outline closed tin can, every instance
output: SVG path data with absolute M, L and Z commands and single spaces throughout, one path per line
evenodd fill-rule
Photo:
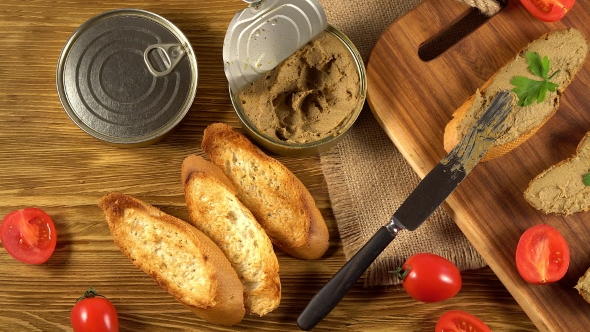
M 76 125 L 89 134 L 108 143 L 123 147 L 145 146 L 159 141 L 179 123 L 190 109 L 196 93 L 198 73 L 196 57 L 188 40 L 178 28 L 162 17 L 147 11 L 135 9 L 119 9 L 97 15 L 86 22 L 75 31 L 62 50 L 57 67 L 57 90 L 64 109 Z

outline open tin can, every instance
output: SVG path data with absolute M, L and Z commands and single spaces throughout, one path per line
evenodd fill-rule
M 196 93 L 198 72 L 196 57 L 188 40 L 179 29 L 166 19 L 153 13 L 136 9 L 119 9 L 100 14 L 87 21 L 74 32 L 62 50 L 57 67 L 57 89 L 62 104 L 69 117 L 83 130 L 94 137 L 120 147 L 132 147 L 145 146 L 159 141 L 179 123 L 190 109 Z
M 316 155 L 331 148 L 341 140 L 357 119 L 363 107 L 366 97 L 366 76 L 364 64 L 359 52 L 347 36 L 327 23 L 327 19 L 322 7 L 316 0 L 271 0 L 251 1 L 243 0 L 251 4 L 247 8 L 237 13 L 229 25 L 225 38 L 223 50 L 224 66 L 229 85 L 229 91 L 232 104 L 247 134 L 263 147 L 274 153 L 286 156 L 303 156 Z M 336 37 L 345 47 L 352 57 L 359 80 L 358 93 L 358 101 L 351 112 L 340 124 L 334 134 L 317 140 L 301 143 L 278 139 L 265 134 L 259 130 L 243 109 L 239 96 L 241 90 L 267 73 L 324 31 Z

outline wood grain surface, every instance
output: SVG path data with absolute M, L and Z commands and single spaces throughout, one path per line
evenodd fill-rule
M 590 131 L 590 94 L 588 88 L 590 77 L 590 61 L 587 60 L 574 81 L 565 91 L 557 114 L 531 139 L 507 155 L 477 166 L 447 201 L 459 226 L 538 328 L 544 331 L 588 331 L 590 327 L 590 304 L 586 303 L 573 287 L 590 265 L 588 242 L 590 238 L 590 215 L 586 213 L 565 217 L 544 214 L 531 207 L 523 198 L 523 192 L 532 178 L 546 168 L 574 154 L 577 145 L 586 132 Z M 435 59 L 425 62 L 418 55 L 419 46 L 455 22 L 470 9 L 465 5 L 442 0 L 426 0 L 408 14 L 390 26 L 377 43 L 368 61 L 368 99 L 372 110 L 389 136 L 420 176 L 424 176 L 445 154 L 442 143 L 444 128 L 454 110 L 459 106 L 498 69 L 510 59 L 523 47 L 546 32 L 565 27 L 575 27 L 590 38 L 589 14 L 590 0 L 577 1 L 575 6 L 563 20 L 557 23 L 543 23 L 534 19 L 515 1 L 510 1 L 504 10 Z M 516 269 L 514 256 L 519 237 L 527 228 L 539 223 L 547 223 L 557 228 L 566 238 L 571 250 L 571 263 L 565 277 L 558 282 L 545 286 L 534 286 L 523 281 Z
M 187 214 L 180 180 L 180 164 L 191 153 L 203 155 L 199 147 L 203 130 L 210 123 L 218 121 L 241 127 L 231 105 L 223 69 L 222 48 L 225 31 L 233 15 L 246 5 L 237 0 L 181 1 L 84 1 L 2 0 L 0 8 L 0 216 L 27 206 L 36 206 L 45 210 L 55 220 L 58 236 L 57 249 L 47 263 L 38 266 L 19 263 L 0 248 L 0 331 L 71 331 L 69 315 L 74 302 L 91 285 L 114 303 L 119 313 L 121 331 L 247 331 L 298 331 L 295 320 L 312 296 L 345 262 L 326 186 L 317 157 L 295 158 L 278 157 L 309 188 L 328 224 L 331 236 L 330 248 L 324 258 L 314 261 L 302 261 L 292 258 L 277 250 L 283 290 L 281 306 L 263 318 L 249 316 L 231 329 L 206 323 L 176 301 L 149 277 L 133 265 L 115 246 L 97 202 L 106 192 L 117 191 L 138 197 L 177 217 L 187 219 Z M 56 90 L 56 66 L 61 49 L 75 29 L 94 15 L 117 8 L 141 8 L 163 16 L 180 28 L 191 42 L 199 65 L 199 79 L 197 96 L 188 114 L 179 127 L 162 142 L 148 147 L 131 149 L 112 147 L 84 133 L 69 119 L 61 105 Z M 496 331 L 537 331 L 535 326 L 491 270 L 485 269 L 463 272 L 464 286 L 457 296 L 441 303 L 427 304 L 414 301 L 398 286 L 364 289 L 362 279 L 328 317 L 315 328 L 319 331 L 339 330 L 358 331 L 432 331 L 437 320 L 446 310 L 461 309 L 477 315 Z M 577 132 L 565 135 L 562 156 L 567 153 Z M 508 246 L 513 246 L 513 237 L 506 237 Z M 484 77 L 490 70 L 486 68 L 480 76 Z M 478 83 L 466 81 L 470 88 Z M 582 269 L 576 261 L 575 272 Z M 434 146 L 435 155 L 441 152 Z

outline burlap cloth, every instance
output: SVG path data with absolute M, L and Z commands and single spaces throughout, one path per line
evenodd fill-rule
M 359 118 L 351 130 L 337 146 L 320 156 L 321 166 L 326 179 L 333 210 L 347 259 L 354 255 L 379 228 L 388 222 L 391 216 L 419 182 L 419 178 L 378 124 L 369 108 L 366 104 Z M 440 255 L 454 262 L 461 271 L 487 266 L 485 262 L 441 206 L 417 231 L 402 231 L 366 272 L 365 286 L 399 284 L 397 277 L 389 272 L 399 266 L 414 253 L 428 252 Z M 328 22 L 346 34 L 356 46 L 365 61 L 371 49 L 380 35 L 390 24 L 417 5 L 422 0 L 365 0 L 361 1 L 319 0 L 327 14 Z M 447 0 L 461 1 L 478 8 L 485 14 L 492 15 L 498 11 L 499 7 L 495 0 Z

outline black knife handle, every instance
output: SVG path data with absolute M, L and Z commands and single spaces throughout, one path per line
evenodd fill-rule
M 297 322 L 298 326 L 303 330 L 310 330 L 314 327 L 326 316 L 327 316 L 379 255 L 389 244 L 395 237 L 397 233 L 397 229 L 387 225 L 380 228 L 376 233 L 320 290 L 311 300 L 307 306 L 298 317 Z

